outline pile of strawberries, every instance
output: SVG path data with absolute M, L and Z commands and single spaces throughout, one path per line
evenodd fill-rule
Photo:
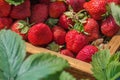
M 41 46 L 55 51 L 59 51 L 62 54 L 72 57 L 76 58 L 83 61 L 90 62 L 91 60 L 92 55 L 96 53 L 98 51 L 98 47 L 94 46 L 96 45 L 91 45 L 92 42 L 99 39 L 105 37 L 111 38 L 113 36 L 118 32 L 119 28 L 110 12 L 109 8 L 107 8 L 109 3 L 113 2 L 118 5 L 120 5 L 120 0 L 26 0 L 21 4 L 17 6 L 11 5 L 4 0 L 0 0 L 0 29 L 10 29 L 15 32 L 22 36 L 23 39 L 27 41 L 36 46 Z

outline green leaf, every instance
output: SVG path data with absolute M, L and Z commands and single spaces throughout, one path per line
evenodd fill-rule
M 106 69 L 110 59 L 110 54 L 109 50 L 104 50 L 97 52 L 94 56 L 93 54 L 91 65 L 92 63 L 92 70 L 94 74 L 92 75 L 94 75 L 96 79 L 101 80 L 107 80 L 106 71 Z
M 7 2 L 11 5 L 15 5 L 16 6 L 21 4 L 26 0 L 4 0 Z
M 3 72 L 0 70 L 0 80 L 6 80 L 6 79 Z
M 107 80 L 115 80 L 120 77 L 120 62 L 112 61 L 108 66 L 106 69 L 107 75 Z
M 116 5 L 115 3 L 111 3 L 110 6 L 112 15 L 116 23 L 120 26 L 120 6 Z
M 10 80 L 10 79 L 15 77 L 25 57 L 25 53 L 26 53 L 24 41 L 22 39 L 19 35 L 9 30 L 3 30 L 1 31 L 0 32 L 0 69 L 4 74 L 5 77 Z
M 26 59 L 22 65 L 22 66 L 18 74 L 18 76 L 16 80 L 39 80 L 37 79 L 43 80 L 41 79 L 48 77 L 46 76 L 51 75 L 63 70 L 65 68 L 69 66 L 68 62 L 65 60 L 54 55 L 48 54 L 34 54 L 36 55 L 31 55 L 30 57 Z
M 120 52 L 119 52 L 115 53 L 115 54 L 111 56 L 109 63 L 113 61 L 119 62 L 120 60 Z
M 76 80 L 72 75 L 67 72 L 63 71 L 60 76 L 60 79 L 58 80 Z
M 49 75 L 49 76 L 41 80 L 59 80 L 59 79 L 61 72 L 58 72 L 52 75 Z

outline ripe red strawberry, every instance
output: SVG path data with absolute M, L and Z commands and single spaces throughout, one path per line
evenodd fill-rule
M 61 16 L 63 12 L 67 11 L 66 10 L 66 6 L 64 2 L 62 1 L 55 1 L 57 2 L 50 3 L 49 9 L 49 13 L 50 17 L 55 18 L 57 18 Z
M 113 3 L 120 4 L 120 0 L 107 0 L 108 3 L 115 2 Z
M 62 16 L 61 14 L 59 21 L 59 25 L 65 29 L 67 29 L 71 26 L 69 25 L 73 25 L 74 24 L 72 20 L 73 19 L 68 18 L 67 16 L 63 14 Z
M 75 57 L 71 51 L 67 49 L 63 49 L 65 50 L 61 50 L 60 53 L 61 54 L 75 58 L 73 57 Z
M 29 0 L 25 0 L 25 2 L 20 5 L 16 6 L 13 6 L 10 16 L 15 19 L 24 19 L 28 17 L 30 17 L 31 13 L 30 8 L 30 1 Z
M 102 15 L 106 13 L 106 0 L 91 0 L 88 2 L 84 3 L 84 7 L 86 10 L 86 12 L 87 10 L 89 14 L 96 20 L 101 20 L 102 19 Z
M 90 41 L 90 42 L 95 40 L 99 38 L 100 34 L 99 33 L 99 26 L 97 22 L 97 21 L 92 18 L 88 18 L 87 21 L 84 26 L 84 31 L 88 33 L 88 41 Z
M 12 19 L 11 18 L 7 18 L 3 17 L 5 18 L 0 18 L 0 30 L 6 28 L 8 29 L 8 27 L 9 29 L 12 23 Z
M 80 51 L 76 57 L 76 59 L 78 59 L 89 63 L 89 61 L 90 63 L 92 59 L 92 55 L 96 53 L 98 50 L 98 48 L 94 46 L 90 45 L 85 46 L 81 51 L 80 49 Z
M 9 15 L 11 9 L 11 5 L 10 5 L 6 2 L 4 1 L 6 0 L 0 0 L 0 17 L 5 17 Z
M 26 21 L 21 20 L 17 20 L 16 23 L 15 21 L 11 27 L 11 30 L 15 32 L 21 36 L 23 36 L 21 37 L 25 40 L 27 40 L 27 34 L 30 26 L 29 25 Z
M 56 43 L 60 45 L 63 45 L 65 42 L 66 31 L 62 28 L 58 26 L 54 26 L 52 29 L 53 34 L 53 38 Z
M 66 0 L 67 4 L 71 6 L 75 12 L 77 12 L 83 9 L 83 4 L 87 1 L 83 0 Z
M 47 19 L 48 15 L 48 6 L 45 4 L 36 4 L 32 9 L 32 13 L 30 19 L 31 23 L 38 23 L 43 22 Z
M 67 49 L 75 53 L 76 54 L 86 45 L 88 44 L 87 38 L 84 34 L 80 33 L 79 34 L 76 30 L 72 30 L 67 33 L 65 38 Z
M 34 45 L 43 45 L 48 44 L 51 40 L 52 42 L 52 33 L 48 25 L 47 25 L 43 23 L 40 23 L 33 25 L 30 29 L 28 33 L 28 38 L 29 42 L 33 44 Z
M 50 2 L 50 0 L 39 0 L 40 4 L 41 3 L 49 4 Z
M 111 37 L 113 36 L 118 32 L 119 28 L 119 27 L 115 22 L 114 18 L 111 16 L 110 15 L 107 19 L 102 22 L 101 29 L 102 33 L 106 36 Z

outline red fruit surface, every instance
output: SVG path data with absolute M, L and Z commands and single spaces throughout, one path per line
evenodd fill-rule
M 110 15 L 107 19 L 102 22 L 101 29 L 102 33 L 106 36 L 111 37 L 115 35 L 118 31 L 120 26 L 118 26 L 115 22 L 114 18 L 111 16 Z
M 115 2 L 113 3 L 120 4 L 120 0 L 107 0 L 108 3 Z
M 30 9 L 31 5 L 30 4 L 30 0 L 25 0 L 25 2 L 20 5 L 16 6 L 12 6 L 14 7 L 12 8 L 10 16 L 15 19 L 24 19 L 28 17 L 30 17 L 31 13 Z
M 99 26 L 97 22 L 97 21 L 92 18 L 88 18 L 87 21 L 84 26 L 84 31 L 88 33 L 88 41 L 90 41 L 90 42 L 95 40 L 99 38 L 100 35 L 99 32 L 100 34 L 99 30 Z
M 63 13 L 64 12 L 66 11 L 66 6 L 64 2 L 62 1 L 55 1 L 57 2 L 50 3 L 49 10 L 49 16 L 53 18 L 57 18 L 61 16 Z
M 73 25 L 74 24 L 72 20 L 65 15 L 63 15 L 65 14 L 61 15 L 59 21 L 59 25 L 65 29 L 69 29 L 70 25 Z
M 78 59 L 89 63 L 90 62 L 92 61 L 92 55 L 94 55 L 98 50 L 98 48 L 94 46 L 90 45 L 85 46 L 81 51 L 80 51 L 76 57 L 76 59 Z
M 71 57 L 75 58 L 73 57 L 75 57 L 71 51 L 67 49 L 63 49 L 65 50 L 61 50 L 60 53 L 61 54 Z
M 4 1 L 6 0 L 0 0 L 0 17 L 7 17 L 9 14 L 11 9 L 11 5 L 10 5 L 6 2 Z
M 76 54 L 86 45 L 88 44 L 87 38 L 84 34 L 80 33 L 79 34 L 76 30 L 72 30 L 67 33 L 65 38 L 67 49 L 75 53 Z
M 39 0 L 40 4 L 41 3 L 49 4 L 50 2 L 50 0 Z
M 71 6 L 75 12 L 77 12 L 83 9 L 83 4 L 87 1 L 83 0 L 66 0 L 67 4 Z
M 91 16 L 93 18 L 96 20 L 101 20 L 102 19 L 102 15 L 106 13 L 106 0 L 91 0 L 88 2 L 84 3 L 84 9 L 85 7 L 86 11 L 88 11 L 88 12 Z
M 10 18 L 3 17 L 3 19 L 1 16 L 0 21 L 0 30 L 6 28 L 8 29 L 8 27 L 9 29 L 12 23 L 12 19 Z
M 62 45 L 66 42 L 65 41 L 66 31 L 62 28 L 58 26 L 54 26 L 52 29 L 53 35 L 53 39 L 57 44 Z
M 34 45 L 44 45 L 48 44 L 51 40 L 52 42 L 52 33 L 48 25 L 47 25 L 43 23 L 40 23 L 33 25 L 30 29 L 28 33 L 28 38 L 29 42 L 33 44 Z
M 24 32 L 21 31 L 27 27 L 29 27 L 25 21 L 21 20 L 17 20 L 16 23 L 15 21 L 11 27 L 11 30 L 15 32 L 21 36 L 23 36 L 21 37 L 25 40 L 27 40 L 27 34 L 28 30 Z
M 31 13 L 32 12 L 30 19 L 30 22 L 33 23 L 38 23 L 43 22 L 47 19 L 48 15 L 48 5 L 44 4 L 36 4 L 32 9 Z

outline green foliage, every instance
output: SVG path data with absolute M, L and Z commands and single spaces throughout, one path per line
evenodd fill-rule
M 18 74 L 18 78 L 15 80 L 31 80 L 29 79 L 34 80 L 36 80 L 44 78 L 51 74 L 53 74 L 59 71 L 62 71 L 64 68 L 69 66 L 69 65 L 66 60 L 65 60 L 61 58 L 59 58 L 53 55 L 47 54 L 36 54 L 31 56 L 27 59 L 26 59 L 22 65 Z M 32 77 L 33 73 L 35 73 L 34 76 L 33 75 Z
M 19 5 L 25 1 L 26 0 L 4 0 L 7 2 L 11 5 L 15 5 L 15 6 Z
M 111 56 L 109 50 L 102 50 L 98 52 L 94 55 L 93 54 L 91 65 L 92 63 L 92 68 L 93 74 L 97 80 L 114 80 L 120 77 L 120 61 L 119 63 L 120 56 L 120 52 L 116 53 L 116 54 Z
M 68 62 L 65 60 L 54 55 L 52 55 L 48 53 L 40 53 L 29 56 L 26 60 L 25 58 L 26 54 L 25 48 L 25 44 L 21 37 L 17 34 L 9 30 L 1 30 L 0 33 L 0 80 L 54 80 L 52 78 L 53 78 L 56 80 L 55 78 L 56 78 L 60 80 L 59 77 L 63 79 L 66 80 L 68 80 L 68 78 L 72 78 L 72 80 L 74 80 L 74 79 L 70 74 L 66 73 L 63 74 L 67 75 L 66 79 L 62 78 L 65 75 L 61 75 L 61 72 L 65 69 L 63 68 L 68 68 L 69 66 Z M 56 75 L 58 75 L 59 76 L 54 76 Z M 52 76 L 51 78 L 51 75 L 54 75 Z M 46 78 L 50 77 L 49 78 L 49 79 Z M 59 73 L 60 73 L 60 74 L 56 74 Z
M 10 79 L 16 76 L 17 72 L 19 69 L 25 57 L 25 52 L 26 54 L 24 42 L 22 41 L 21 37 L 14 33 L 9 30 L 8 31 L 4 30 L 3 29 L 0 33 L 0 69 L 3 73 L 6 78 L 9 79 Z
M 60 79 L 58 80 L 76 80 L 74 77 L 67 72 L 63 71 L 60 76 Z
M 115 21 L 120 27 L 120 6 L 115 4 L 116 3 L 111 3 L 110 6 L 112 15 L 115 20 Z

